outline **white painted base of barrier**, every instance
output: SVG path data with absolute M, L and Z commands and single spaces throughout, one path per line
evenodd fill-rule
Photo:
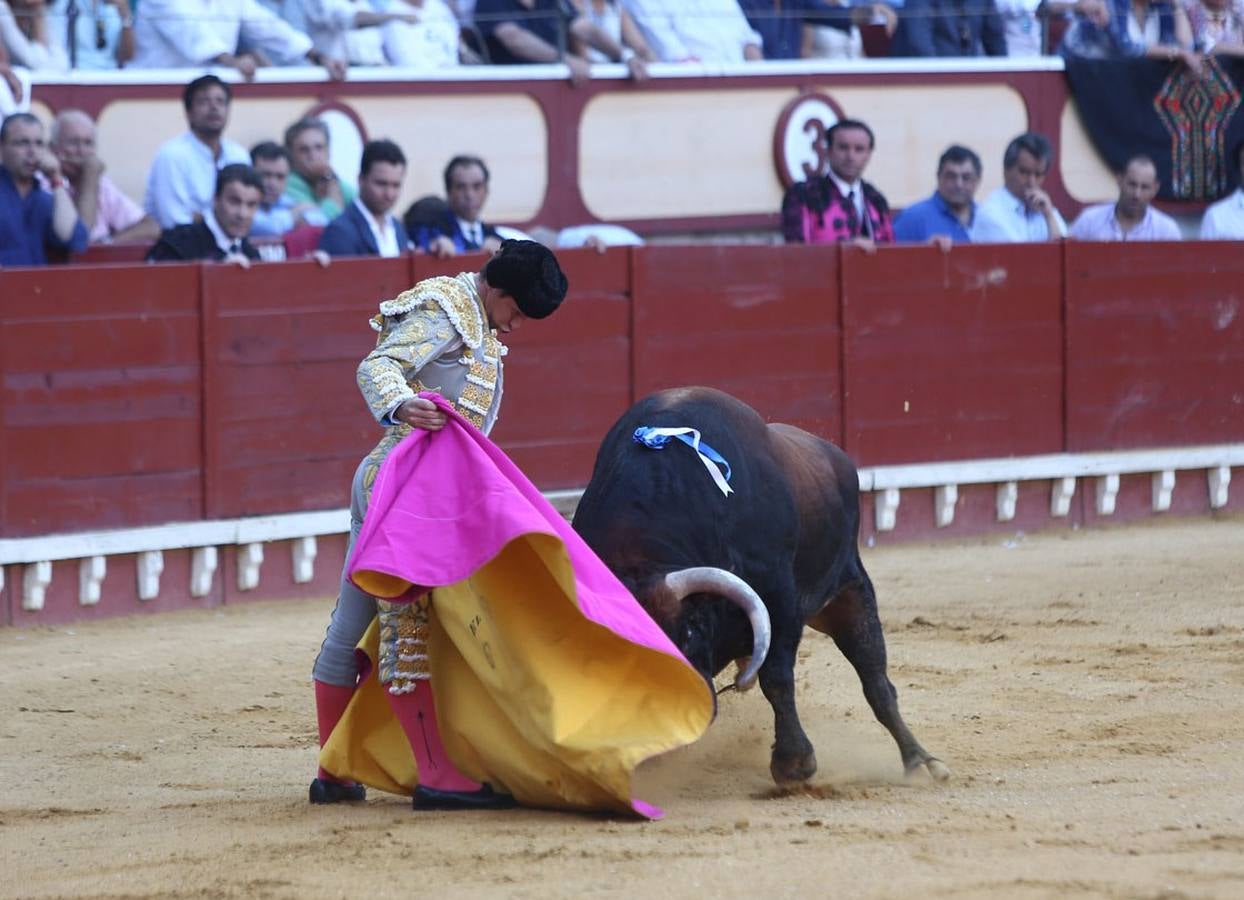
M 160 594 L 165 550 L 193 549 L 189 594 L 198 598 L 209 594 L 219 565 L 218 547 L 237 546 L 237 587 L 244 592 L 258 588 L 266 542 L 292 540 L 293 582 L 306 584 L 313 580 L 318 536 L 347 534 L 350 522 L 347 508 L 242 519 L 183 523 L 128 529 L 0 540 L 0 590 L 4 587 L 5 565 L 22 565 L 22 610 L 41 612 L 52 575 L 52 561 L 78 559 L 79 564 L 79 603 L 84 607 L 99 603 L 109 555 L 136 554 L 138 599 L 149 602 Z M 876 531 L 895 529 L 903 489 L 935 488 L 935 526 L 945 527 L 953 523 L 961 484 L 997 484 L 996 513 L 998 522 L 1015 519 L 1021 481 L 1051 481 L 1050 516 L 1068 516 L 1079 477 L 1095 477 L 1095 509 L 1100 516 L 1113 515 L 1122 474 L 1152 473 L 1152 506 L 1155 512 L 1168 511 L 1179 471 L 1205 470 L 1209 507 L 1217 510 L 1228 503 L 1232 467 L 1244 467 L 1244 443 L 1217 446 L 977 460 L 860 469 L 860 490 L 873 493 Z M 570 490 L 546 493 L 546 497 L 563 515 L 570 516 L 582 492 Z

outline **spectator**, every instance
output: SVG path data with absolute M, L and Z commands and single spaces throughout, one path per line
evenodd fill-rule
M 223 138 L 232 96 L 230 87 L 214 75 L 204 75 L 190 82 L 182 93 L 190 131 L 165 143 L 157 152 L 147 179 L 144 208 L 162 228 L 188 223 L 203 213 L 214 197 L 218 170 L 229 164 L 250 162 L 242 145 Z
M 60 163 L 62 173 L 68 182 L 66 186 L 92 243 L 148 241 L 158 234 L 159 226 L 141 207 L 122 192 L 105 173 L 105 165 L 96 153 L 96 130 L 94 121 L 81 110 L 69 109 L 58 114 L 51 128 L 51 148 Z
M 248 80 L 253 78 L 257 68 L 271 64 L 296 65 L 305 62 L 324 66 L 333 79 L 345 78 L 345 60 L 325 56 L 313 47 L 309 37 L 295 29 L 256 0 L 141 0 L 136 20 L 137 53 L 132 65 L 145 68 L 203 67 L 217 65 L 235 68 Z
M 67 53 L 69 64 L 75 69 L 100 70 L 116 70 L 133 59 L 135 53 L 134 22 L 129 0 L 53 0 L 52 12 L 58 28 L 63 28 L 69 42 Z M 70 12 L 76 8 L 76 14 L 70 26 Z
M 1194 45 L 1204 53 L 1237 56 L 1244 56 L 1244 7 L 1239 0 L 1186 0 L 1185 10 L 1188 17 Z
M 319 242 L 319 249 L 331 255 L 396 257 L 411 247 L 401 223 L 390 213 L 400 194 L 406 168 L 406 160 L 400 148 L 391 140 L 368 141 L 362 155 L 358 196 L 342 214 L 329 223 Z
M 1083 210 L 1069 229 L 1069 238 L 1088 241 L 1181 241 L 1181 233 L 1174 219 L 1150 206 L 1159 189 L 1156 165 L 1149 156 L 1137 155 L 1129 159 L 1117 176 L 1119 195 L 1116 202 L 1093 205 Z
M 898 16 L 895 10 L 903 5 L 901 0 L 892 0 L 888 3 L 859 0 L 841 0 L 840 6 L 851 11 L 850 27 L 846 29 L 816 22 L 805 22 L 802 31 L 802 56 L 806 58 L 839 59 L 856 59 L 865 56 L 861 28 L 866 25 L 882 25 L 885 33 L 885 53 L 898 25 Z M 766 57 L 770 53 L 766 44 Z
M 1209 206 L 1204 213 L 1201 224 L 1200 235 L 1201 239 L 1244 239 L 1244 139 L 1235 144 L 1232 158 L 1236 164 L 1240 187 L 1225 198 Z
M 1043 0 L 995 0 L 995 5 L 1003 23 L 1008 56 L 1015 58 L 1029 58 L 1043 55 L 1043 41 L 1044 35 L 1043 20 L 1038 16 L 1039 11 L 1048 15 L 1054 5 Z
M 392 0 L 374 5 L 364 0 L 301 0 L 301 10 L 315 49 L 328 58 L 343 59 L 354 65 L 379 66 L 389 64 L 432 70 L 458 66 L 460 26 L 454 13 L 443 0 Z
M 231 164 L 219 171 L 212 205 L 202 219 L 190 224 L 180 225 L 164 231 L 145 257 L 149 261 L 174 261 L 209 260 L 229 262 L 248 267 L 251 261 L 259 259 L 259 253 L 247 239 L 257 209 L 263 194 L 263 184 L 259 176 L 248 164 Z
M 969 242 L 976 209 L 974 198 L 982 172 L 982 165 L 978 155 L 966 147 L 953 145 L 940 156 L 937 171 L 937 188 L 931 197 L 908 207 L 899 214 L 894 222 L 895 238 L 897 242 L 920 242 L 935 241 L 948 245 L 951 241 L 960 243 Z
M 495 64 L 551 63 L 562 62 L 568 66 L 572 83 L 582 83 L 590 77 L 589 65 L 585 58 L 569 49 L 568 33 L 577 31 L 584 36 L 589 24 L 585 18 L 576 15 L 568 21 L 563 14 L 559 0 L 478 0 L 475 11 L 478 29 L 484 40 L 490 61 Z
M 1184 62 L 1193 72 L 1200 73 L 1201 57 L 1194 49 L 1191 29 L 1186 12 L 1173 0 L 1083 0 L 1077 8 L 1079 14 L 1064 36 L 1060 51 L 1064 56 L 1103 59 L 1134 57 L 1145 57 Z
M 677 62 L 732 63 L 764 59 L 762 36 L 750 26 L 736 0 L 623 0 L 623 6 L 634 18 L 647 43 L 660 61 Z
M 907 0 L 902 9 L 890 52 L 891 57 L 962 57 L 1007 56 L 1007 47 L 1003 23 L 994 0 Z
M 587 21 L 582 32 L 582 55 L 591 63 L 621 63 L 626 64 L 632 77 L 640 81 L 648 76 L 647 63 L 654 61 L 655 56 L 629 12 L 621 8 L 617 0 L 572 0 L 576 11 Z
M 68 59 L 64 46 L 62 30 L 49 14 L 45 0 L 0 0 L 0 40 L 4 45 L 12 62 L 35 71 L 64 71 L 68 69 Z
M 61 174 L 59 160 L 45 147 L 42 123 L 30 113 L 15 113 L 6 117 L 0 125 L 0 266 L 35 266 L 47 264 L 46 245 L 78 252 L 85 250 L 88 240 L 87 231 L 80 220 Z M 36 173 L 42 173 L 52 190 L 45 190 L 36 182 Z
M 285 147 L 289 155 L 293 170 L 288 179 L 286 194 L 297 204 L 307 203 L 316 205 L 328 221 L 342 214 L 356 196 L 356 189 L 343 182 L 331 167 L 328 127 L 321 119 L 303 118 L 289 127 L 284 134 Z
M 447 165 L 443 174 L 448 206 L 444 213 L 429 224 L 421 225 L 409 235 L 416 245 L 440 258 L 466 252 L 488 251 L 493 253 L 500 247 L 501 239 L 496 228 L 482 221 L 482 210 L 489 194 L 490 174 L 483 160 L 472 156 L 455 156 Z
M 861 16 L 871 17 L 872 6 L 853 8 L 823 0 L 737 0 L 751 27 L 762 37 L 762 51 L 765 59 L 788 59 L 801 58 L 804 54 L 804 26 L 808 25 L 832 28 L 847 36 Z M 873 4 L 880 7 L 885 4 Z
M 782 206 L 783 231 L 786 242 L 812 244 L 848 242 L 867 248 L 894 241 L 892 218 L 886 199 L 874 186 L 861 178 L 875 147 L 875 136 L 866 124 L 858 120 L 841 119 L 826 132 L 826 140 L 830 170 L 825 176 L 813 176 L 806 181 L 794 184 L 786 191 Z
M 975 223 L 972 229 L 972 241 L 979 243 L 997 243 L 1057 240 L 1066 235 L 1065 222 L 1042 187 L 1052 159 L 1052 148 L 1045 136 L 1028 131 L 1012 140 L 1003 155 L 1004 185 L 992 192 L 977 209 Z
M 328 220 L 314 203 L 297 203 L 285 193 L 291 168 L 289 154 L 285 148 L 269 140 L 256 145 L 251 151 L 252 166 L 260 177 L 265 189 L 251 226 L 250 234 L 257 237 L 268 237 L 281 236 L 300 225 L 325 226 Z

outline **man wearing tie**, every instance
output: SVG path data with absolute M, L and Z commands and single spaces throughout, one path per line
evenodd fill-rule
M 813 175 L 808 180 L 791 185 L 784 197 L 782 207 L 782 224 L 785 240 L 789 243 L 830 243 L 847 242 L 867 248 L 894 241 L 892 216 L 886 199 L 873 185 L 863 180 L 862 175 L 871 157 L 875 143 L 874 135 L 866 124 L 858 120 L 842 119 L 827 130 L 825 140 L 829 171 L 824 175 Z
M 221 169 L 218 175 L 212 204 L 201 219 L 164 230 L 146 255 L 147 261 L 177 261 L 210 260 L 234 263 L 247 267 L 251 261 L 259 259 L 259 252 L 246 240 L 263 193 L 263 183 L 259 175 L 247 164 L 230 164 Z
M 319 249 L 333 256 L 367 256 L 396 257 L 412 248 L 401 222 L 390 213 L 399 198 L 406 169 L 406 160 L 400 148 L 390 140 L 377 140 L 366 143 L 362 156 L 358 194 L 341 215 L 331 221 L 320 238 Z
M 441 258 L 463 253 L 484 251 L 492 253 L 500 246 L 501 238 L 493 227 L 482 221 L 481 213 L 489 192 L 489 172 L 484 162 L 477 157 L 459 155 L 450 160 L 444 171 L 444 180 L 449 210 L 433 223 L 416 227 L 409 236 L 419 247 Z

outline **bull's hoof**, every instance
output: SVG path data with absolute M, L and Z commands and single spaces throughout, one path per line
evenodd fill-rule
M 922 768 L 926 770 L 929 775 L 934 781 L 943 782 L 949 780 L 952 774 L 951 770 L 946 765 L 936 758 L 930 757 L 928 759 L 920 761 L 906 771 L 909 778 Z
M 776 784 L 784 787 L 806 781 L 812 777 L 817 771 L 817 764 L 814 752 L 810 751 L 806 754 L 787 757 L 780 757 L 775 754 L 771 759 L 771 774 Z

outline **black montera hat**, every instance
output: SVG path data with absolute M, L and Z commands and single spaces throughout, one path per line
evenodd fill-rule
M 486 264 L 483 273 L 488 284 L 512 296 L 523 315 L 529 318 L 542 319 L 552 314 L 565 298 L 568 282 L 554 254 L 544 245 L 528 240 L 505 240 L 498 251 Z

